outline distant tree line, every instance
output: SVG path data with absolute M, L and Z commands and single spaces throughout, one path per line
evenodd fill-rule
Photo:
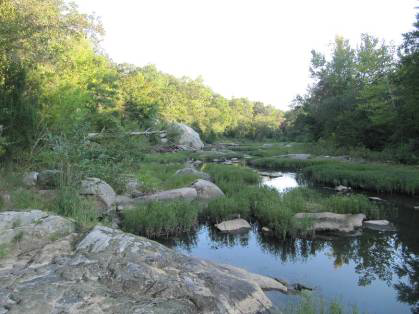
M 340 37 L 336 38 L 329 58 L 316 51 L 312 51 L 310 72 L 314 81 L 305 95 L 296 97 L 292 110 L 286 113 L 286 118 L 282 126 L 284 134 L 291 139 L 302 141 L 316 141 L 323 140 L 338 146 L 354 147 L 359 146 L 374 150 L 394 149 L 419 156 L 419 13 L 416 17 L 415 30 L 403 35 L 403 44 L 397 48 L 367 34 L 362 35 L 360 45 L 355 48 L 351 47 L 348 41 Z

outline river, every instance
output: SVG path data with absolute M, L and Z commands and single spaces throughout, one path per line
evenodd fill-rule
M 309 239 L 296 239 L 283 241 L 266 236 L 260 232 L 260 226 L 254 224 L 252 230 L 246 233 L 235 235 L 219 233 L 210 226 L 201 226 L 194 234 L 172 239 L 166 244 L 185 254 L 199 257 L 216 262 L 234 265 L 256 273 L 284 279 L 291 283 L 298 282 L 315 289 L 315 294 L 327 300 L 337 300 L 349 309 L 354 306 L 362 313 L 419 313 L 419 293 L 418 289 L 419 279 L 419 211 L 413 209 L 413 205 L 419 203 L 415 198 L 380 195 L 385 201 L 387 217 L 397 228 L 397 232 L 386 232 L 364 229 L 361 235 L 356 237 L 342 237 L 331 240 Z M 273 179 L 264 178 L 262 183 L 275 188 L 282 194 L 288 189 L 300 186 L 295 173 L 284 173 L 281 177 Z M 283 308 L 299 300 L 299 296 L 284 295 L 278 292 L 268 292 L 267 294 L 276 306 Z

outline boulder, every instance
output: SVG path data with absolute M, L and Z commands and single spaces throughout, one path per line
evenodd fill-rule
M 37 177 L 37 185 L 38 185 L 42 188 L 48 189 L 49 188 L 54 188 L 58 187 L 59 184 L 61 179 L 62 173 L 62 171 L 58 170 L 44 170 L 39 173 Z
M 102 180 L 97 178 L 87 178 L 84 180 L 82 180 L 80 194 L 83 195 L 90 195 L 95 196 L 98 200 L 102 202 L 106 208 L 110 208 L 115 202 L 116 194 L 112 187 L 108 184 Z
M 192 184 L 192 188 L 194 188 L 197 192 L 198 199 L 206 201 L 220 197 L 224 196 L 224 194 L 220 188 L 212 182 L 200 179 L 198 180 Z
M 23 176 L 22 181 L 25 186 L 30 187 L 36 186 L 39 173 L 34 171 L 26 173 Z
M 367 217 L 363 214 L 339 214 L 328 212 L 321 212 L 319 213 L 298 213 L 294 215 L 294 219 L 301 223 L 305 223 L 306 222 L 310 224 L 309 229 L 315 231 L 328 231 L 351 232 L 357 228 L 361 227 L 363 220 Z
M 211 180 L 211 178 L 209 174 L 197 170 L 192 166 L 190 166 L 185 168 L 177 170 L 175 174 L 178 175 L 192 175 L 205 180 Z
M 193 150 L 200 150 L 204 147 L 204 143 L 201 140 L 199 134 L 190 127 L 184 124 L 180 123 L 175 123 L 174 127 L 180 134 L 178 141 L 178 144 L 186 147 Z
M 251 226 L 246 220 L 242 219 L 234 219 L 232 220 L 224 221 L 220 223 L 215 225 L 215 227 L 219 230 L 223 232 L 237 232 L 246 231 L 252 228 L 251 227 Z
M 262 289 L 286 292 L 286 287 L 276 280 L 265 276 L 250 273 L 242 269 L 226 265 L 221 265 L 200 259 L 187 256 L 153 241 L 104 226 L 97 226 L 81 239 L 76 247 L 71 245 L 74 240 L 74 233 L 55 235 L 57 229 L 72 233 L 74 227 L 70 220 L 38 211 L 33 211 L 28 213 L 0 213 L 0 236 L 15 228 L 13 223 L 19 215 L 23 225 L 29 233 L 31 228 L 42 231 L 39 235 L 33 232 L 34 237 L 44 239 L 43 245 L 35 245 L 19 254 L 12 254 L 0 260 L 0 313 L 137 313 L 193 314 L 204 313 L 240 313 L 245 314 L 268 313 L 273 305 Z M 24 235 L 21 240 L 22 247 L 32 241 Z
M 395 228 L 389 221 L 385 220 L 368 220 L 363 222 L 364 227 L 368 228 L 369 229 L 380 231 L 393 231 L 397 230 Z
M 191 201 L 197 199 L 198 195 L 196 190 L 193 188 L 178 188 L 180 189 L 176 189 L 164 191 L 149 195 L 141 196 L 133 199 L 133 203 L 145 203 L 155 201 L 163 201 L 180 199 L 187 200 Z

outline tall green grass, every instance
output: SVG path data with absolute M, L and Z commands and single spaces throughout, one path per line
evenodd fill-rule
M 132 209 L 125 211 L 123 215 L 122 227 L 125 231 L 146 236 L 152 238 L 174 235 L 191 231 L 195 228 L 198 222 L 198 216 L 199 206 L 197 203 L 178 200 L 177 201 L 155 202 L 145 204 L 141 204 Z
M 386 164 L 370 163 L 334 162 L 328 162 L 330 163 L 316 164 L 303 168 L 304 175 L 310 179 L 316 182 L 327 184 L 339 185 L 340 184 L 362 189 L 392 193 L 398 192 L 412 195 L 419 194 L 419 167 Z
M 414 166 L 376 163 L 364 163 L 348 162 L 333 160 L 318 159 L 300 160 L 281 158 L 261 158 L 250 160 L 249 164 L 256 167 L 273 170 L 291 170 L 296 171 L 301 170 L 306 177 L 314 182 L 331 185 L 343 185 L 361 189 L 370 190 L 378 192 L 397 193 L 402 193 L 414 195 L 419 193 L 419 166 Z

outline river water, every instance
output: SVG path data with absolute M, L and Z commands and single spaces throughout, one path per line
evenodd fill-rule
M 386 216 L 397 228 L 397 232 L 383 232 L 364 229 L 361 236 L 353 237 L 341 237 L 333 240 L 307 239 L 298 239 L 282 241 L 265 236 L 259 231 L 260 227 L 256 225 L 247 233 L 235 235 L 219 233 L 210 226 L 201 226 L 196 233 L 182 238 L 175 238 L 166 244 L 185 254 L 221 263 L 225 263 L 240 267 L 256 273 L 284 279 L 291 283 L 298 282 L 315 289 L 316 294 L 327 300 L 337 300 L 349 308 L 355 306 L 362 313 L 419 313 L 419 211 L 413 209 L 414 204 L 419 204 L 418 199 L 380 195 L 386 200 Z M 282 177 L 272 179 L 264 178 L 263 183 L 282 192 L 300 185 L 295 173 L 284 173 Z M 267 294 L 275 305 L 281 308 L 298 301 L 299 297 L 286 295 L 276 292 L 268 292 Z

